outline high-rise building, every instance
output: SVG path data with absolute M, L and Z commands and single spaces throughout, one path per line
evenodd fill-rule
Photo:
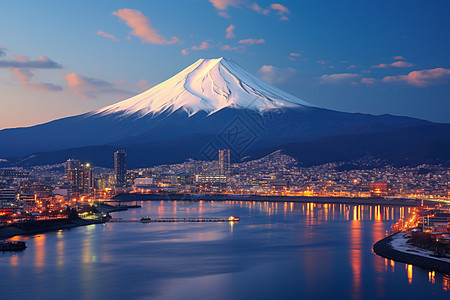
M 66 170 L 76 169 L 81 167 L 81 162 L 79 160 L 75 159 L 68 159 L 66 163 Z
M 231 174 L 230 154 L 230 150 L 228 149 L 218 150 L 219 160 L 219 174 L 222 175 L 230 176 Z
M 89 163 L 81 164 L 79 160 L 69 159 L 67 162 L 66 169 L 67 181 L 70 186 L 70 190 L 72 195 L 90 194 L 92 192 L 94 185 L 94 180 L 93 171 Z
M 116 186 L 122 186 L 122 187 L 126 185 L 126 176 L 127 172 L 126 165 L 126 152 L 123 150 L 119 150 L 114 153 L 114 168 L 115 176 Z

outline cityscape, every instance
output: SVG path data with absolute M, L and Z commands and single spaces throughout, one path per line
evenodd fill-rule
M 398 168 L 383 164 L 377 159 L 366 157 L 351 163 L 331 163 L 307 168 L 301 167 L 295 159 L 278 151 L 260 159 L 241 163 L 231 163 L 229 149 L 218 150 L 217 161 L 197 161 L 192 159 L 180 164 L 154 166 L 156 167 L 127 170 L 125 151 L 119 150 L 114 153 L 114 169 L 101 168 L 76 159 L 70 159 L 63 164 L 25 168 L 12 168 L 0 170 L 0 199 L 2 206 L 2 222 L 10 223 L 21 219 L 21 215 L 38 219 L 62 217 L 68 208 L 89 205 L 99 201 L 107 201 L 113 196 L 120 193 L 148 193 L 163 194 L 170 193 L 187 194 L 191 193 L 277 195 L 290 196 L 335 197 L 359 198 L 382 197 L 421 199 L 449 201 L 449 182 L 450 170 L 442 166 L 423 165 Z
M 0 299 L 134 299 L 138 300 L 257 299 L 450 299 L 450 41 L 448 37 L 450 1 L 397 1 L 365 2 L 262 0 L 86 1 L 49 3 L 26 0 L 2 2 L 0 38 Z

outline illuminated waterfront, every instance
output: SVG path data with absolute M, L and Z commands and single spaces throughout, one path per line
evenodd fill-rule
M 370 299 L 399 297 L 406 298 L 432 297 L 436 299 L 448 299 L 450 278 L 438 273 L 384 259 L 372 253 L 372 244 L 385 236 L 387 230 L 400 218 L 409 218 L 413 208 L 334 204 L 247 202 L 234 201 L 222 202 L 142 202 L 142 208 L 112 214 L 116 218 L 137 219 L 144 216 L 157 217 L 215 217 L 240 216 L 240 223 L 111 223 L 83 227 L 16 239 L 26 240 L 28 247 L 24 252 L 0 254 L 0 272 L 9 275 L 1 280 L 2 299 L 16 298 L 51 299 L 65 298 L 80 299 L 108 298 L 123 299 L 225 299 L 230 297 L 239 299 L 298 298 L 334 299 Z

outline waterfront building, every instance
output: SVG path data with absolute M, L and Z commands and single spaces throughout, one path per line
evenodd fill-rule
M 126 185 L 126 176 L 127 172 L 126 165 L 126 152 L 123 150 L 119 150 L 114 153 L 114 170 L 115 180 L 116 186 L 118 186 L 122 187 Z
M 219 162 L 219 175 L 221 175 L 230 176 L 231 174 L 230 153 L 230 150 L 228 149 L 218 150 Z

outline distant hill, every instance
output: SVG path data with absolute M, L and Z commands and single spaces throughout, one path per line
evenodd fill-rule
M 283 149 L 283 153 L 294 157 L 304 166 L 312 166 L 330 162 L 345 161 L 350 161 L 364 156 L 369 154 L 377 158 L 380 158 L 391 164 L 398 166 L 411 166 L 425 163 L 434 164 L 441 164 L 445 166 L 450 166 L 450 124 L 436 124 L 432 125 L 419 126 L 397 129 L 379 133 L 365 134 L 343 135 L 319 139 L 314 141 L 291 143 L 278 146 L 255 150 L 248 153 L 252 157 L 262 157 L 275 150 Z
M 260 158 L 280 149 L 286 154 L 295 158 L 304 166 L 312 166 L 329 162 L 350 161 L 369 155 L 382 159 L 391 164 L 398 166 L 412 166 L 425 163 L 450 166 L 450 124 L 435 124 L 396 129 L 380 133 L 364 134 L 342 135 L 301 142 L 265 147 L 258 146 L 251 148 L 239 156 L 231 155 L 235 162 L 245 156 L 247 160 Z M 74 148 L 55 151 L 38 153 L 28 156 L 11 159 L 8 163 L 2 162 L 0 166 L 26 166 L 61 163 L 70 158 L 77 158 L 98 166 L 113 167 L 113 152 L 119 149 L 125 149 L 127 153 L 127 163 L 130 168 L 147 167 L 162 164 L 170 164 L 183 162 L 190 158 L 202 160 L 213 160 L 218 158 L 215 149 L 207 149 L 208 144 L 213 144 L 218 147 L 224 147 L 223 141 L 215 135 L 195 135 L 171 140 L 121 145 L 105 145 Z M 209 150 L 213 151 L 208 157 Z

